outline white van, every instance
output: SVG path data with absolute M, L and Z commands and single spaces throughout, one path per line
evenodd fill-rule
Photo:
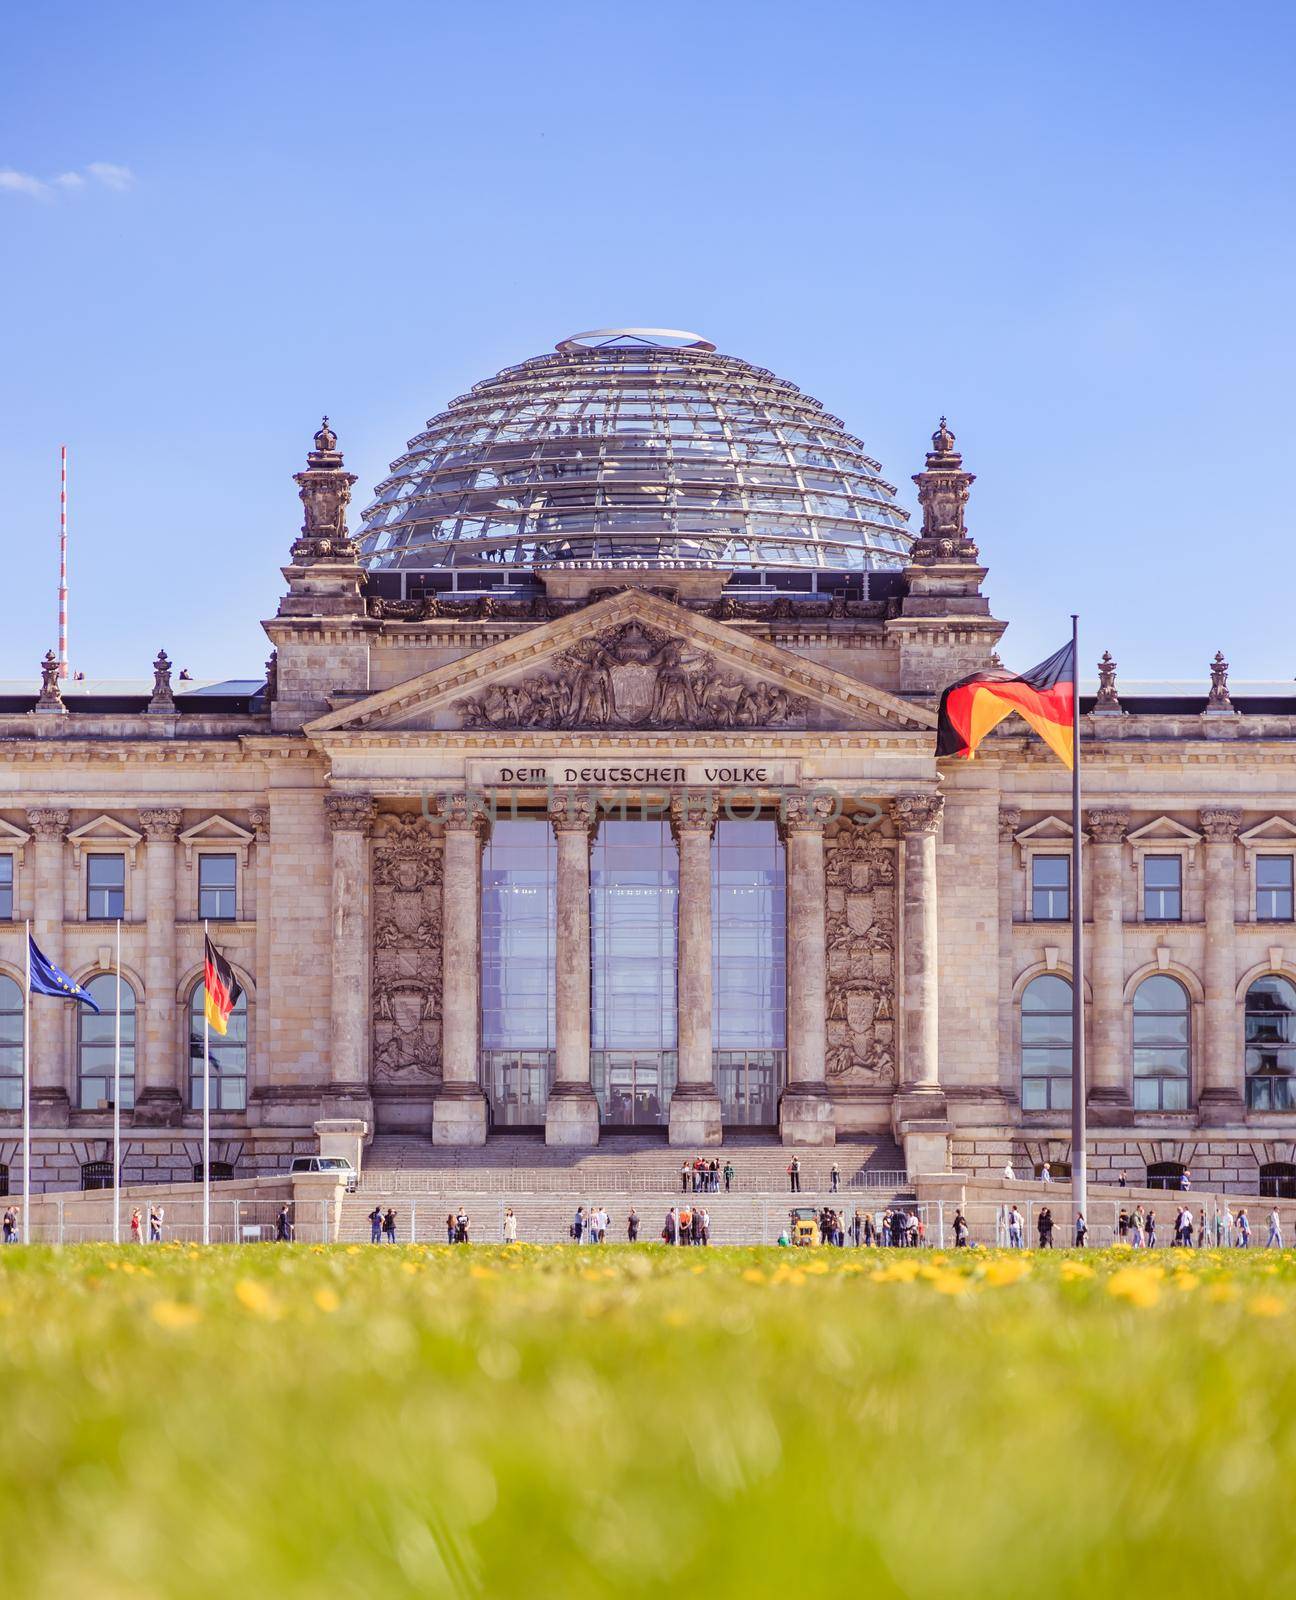
M 352 1194 L 357 1190 L 358 1174 L 348 1158 L 335 1156 L 299 1156 L 292 1159 L 289 1175 L 306 1174 L 326 1174 L 345 1180 L 347 1192 Z

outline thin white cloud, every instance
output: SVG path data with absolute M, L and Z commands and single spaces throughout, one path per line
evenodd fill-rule
M 129 167 L 112 162 L 91 162 L 82 171 L 68 170 L 49 181 L 11 168 L 0 168 L 0 191 L 24 195 L 42 201 L 52 200 L 58 193 L 71 194 L 87 188 L 87 175 L 100 185 L 114 192 L 124 192 L 132 188 L 136 182 L 135 175 Z
M 135 181 L 134 175 L 130 168 L 117 164 L 105 162 L 93 162 L 88 165 L 86 170 L 102 184 L 115 191 L 124 191 L 132 187 Z
M 33 176 L 8 168 L 0 168 L 0 190 L 23 194 L 39 199 L 49 198 L 50 190 L 47 184 Z

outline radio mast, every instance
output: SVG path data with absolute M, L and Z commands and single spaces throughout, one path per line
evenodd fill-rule
M 59 571 L 58 606 L 58 677 L 65 680 L 69 675 L 67 633 L 68 594 L 67 581 L 67 445 L 61 445 Z

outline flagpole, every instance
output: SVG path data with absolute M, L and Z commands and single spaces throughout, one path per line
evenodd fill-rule
M 1073 744 L 1072 782 L 1072 960 L 1072 1199 L 1075 1216 L 1084 1216 L 1087 1224 L 1087 1135 L 1083 942 L 1083 908 L 1080 709 L 1078 634 L 1078 614 L 1072 614 L 1072 648 L 1074 687 L 1072 722 Z
M 23 1187 L 22 1238 L 24 1244 L 30 1244 L 30 1096 L 31 1082 L 30 1059 L 30 1031 L 31 936 L 29 918 L 25 923 L 25 962 L 23 1054 L 22 1129 L 22 1165 Z
M 121 1068 L 121 918 L 116 920 L 116 1003 L 114 1051 L 113 1122 L 113 1217 L 112 1238 L 115 1245 L 120 1243 L 120 1116 Z
M 210 1096 L 209 1025 L 207 1010 L 206 975 L 206 955 L 208 936 L 208 922 L 204 919 L 204 1039 L 202 1161 L 203 1165 L 203 1210 L 202 1241 L 204 1245 L 210 1244 Z

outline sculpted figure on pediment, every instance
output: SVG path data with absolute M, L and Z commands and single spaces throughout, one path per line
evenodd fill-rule
M 606 630 L 556 656 L 545 671 L 534 673 L 516 683 L 493 685 L 461 704 L 464 727 L 587 729 L 658 727 L 683 729 L 788 726 L 805 726 L 807 701 L 765 681 L 751 684 L 722 671 L 711 654 L 637 620 Z
M 442 954 L 441 925 L 442 859 L 440 847 L 423 818 L 403 815 L 383 817 L 374 845 L 372 877 L 373 953 L 372 961 L 373 1075 L 375 1081 L 425 1083 L 439 1079 Z
M 897 890 L 895 844 L 874 828 L 844 817 L 826 842 L 827 1036 L 827 1074 L 838 1084 L 885 1087 L 896 1081 L 896 1042 Z

